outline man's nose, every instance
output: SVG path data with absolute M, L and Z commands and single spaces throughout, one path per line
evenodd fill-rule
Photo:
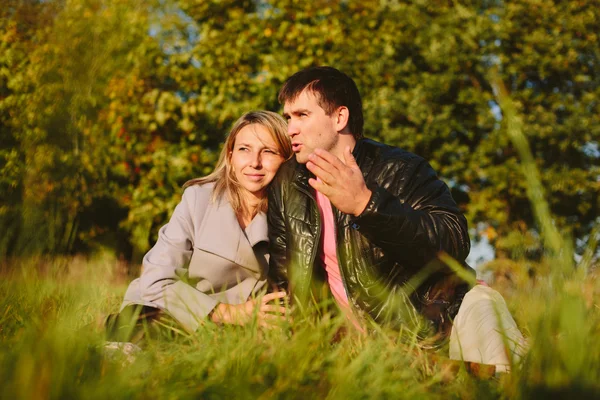
M 291 121 L 288 121 L 287 129 L 288 135 L 292 137 L 298 134 L 299 132 L 297 125 L 297 124 Z

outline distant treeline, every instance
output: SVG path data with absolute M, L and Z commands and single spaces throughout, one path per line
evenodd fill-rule
M 267 0 L 2 0 L 0 16 L 0 257 L 33 253 L 87 252 L 102 246 L 134 259 L 148 247 L 178 201 L 185 180 L 211 172 L 224 136 L 234 119 L 252 109 L 280 110 L 276 92 L 291 73 L 311 65 L 333 65 L 355 78 L 364 100 L 366 136 L 410 150 L 430 160 L 465 211 L 476 239 L 484 234 L 501 253 L 511 258 L 536 258 L 543 252 L 516 152 L 506 134 L 506 124 L 490 81 L 491 70 L 496 71 L 516 106 L 542 177 L 556 225 L 569 232 L 581 248 L 598 216 L 600 195 L 600 1 L 533 0 L 443 1 L 319 0 L 315 1 Z

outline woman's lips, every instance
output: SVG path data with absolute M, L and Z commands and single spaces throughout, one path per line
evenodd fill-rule
M 262 174 L 245 174 L 245 175 L 249 180 L 254 181 L 259 181 L 263 179 L 264 177 L 264 175 Z

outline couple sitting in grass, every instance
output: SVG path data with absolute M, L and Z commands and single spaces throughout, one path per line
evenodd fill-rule
M 397 327 L 412 323 L 410 315 L 419 314 L 437 339 L 449 338 L 450 359 L 494 365 L 497 371 L 505 371 L 522 352 L 524 340 L 499 293 L 484 284 L 475 284 L 473 270 L 465 263 L 470 247 L 466 221 L 445 185 L 424 159 L 412 153 L 363 138 L 362 100 L 353 79 L 332 67 L 312 67 L 294 74 L 285 83 L 278 96 L 288 122 L 273 112 L 259 111 L 244 114 L 230 131 L 213 174 L 186 182 L 182 199 L 167 225 L 160 229 L 158 241 L 143 259 L 143 274 L 129 285 L 120 314 L 108 318 L 109 333 L 115 340 L 130 341 L 147 331 L 135 327 L 166 317 L 187 331 L 193 332 L 205 321 L 243 325 L 255 320 L 264 327 L 282 324 L 290 315 L 290 309 L 307 312 L 323 292 L 333 299 L 348 321 L 348 328 L 366 334 L 374 323 Z M 442 254 L 450 255 L 456 262 L 441 263 Z

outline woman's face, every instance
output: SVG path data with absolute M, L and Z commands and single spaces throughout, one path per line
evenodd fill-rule
M 233 149 L 231 153 L 231 165 L 234 170 L 236 178 L 243 188 L 257 197 L 264 197 L 266 188 L 274 177 L 278 169 L 284 160 L 283 156 L 279 152 L 277 145 L 268 129 L 259 124 L 250 124 L 241 129 L 236 136 Z

